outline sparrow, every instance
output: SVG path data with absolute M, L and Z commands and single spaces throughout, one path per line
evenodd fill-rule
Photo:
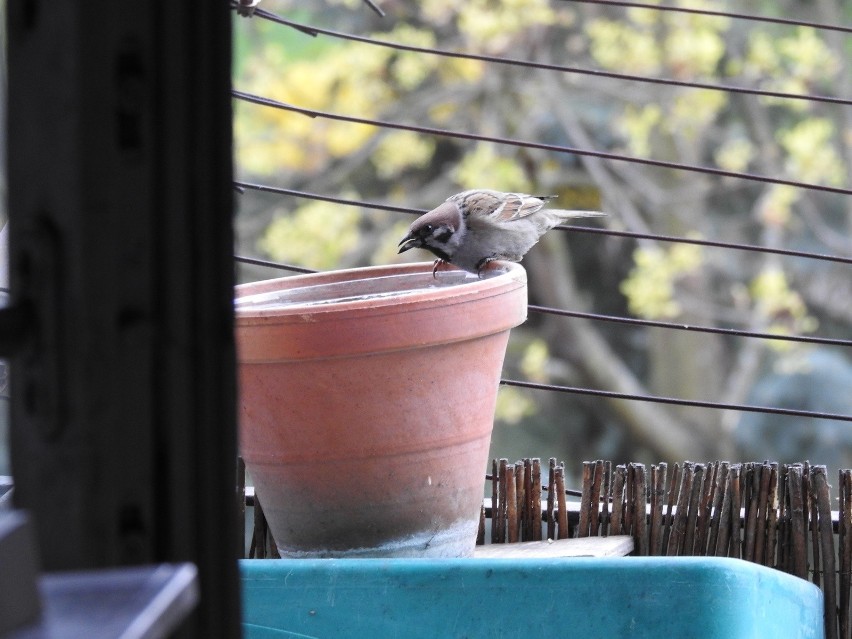
M 400 254 L 414 248 L 426 248 L 437 257 L 433 270 L 434 277 L 440 264 L 448 263 L 481 276 L 483 270 L 491 261 L 500 260 L 519 262 L 545 232 L 571 218 L 596 217 L 606 215 L 596 211 L 545 209 L 547 202 L 557 196 L 536 196 L 482 189 L 474 189 L 455 194 L 439 206 L 418 218 L 411 225 L 407 234 L 398 244 Z

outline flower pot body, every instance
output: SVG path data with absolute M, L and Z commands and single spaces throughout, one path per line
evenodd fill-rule
M 478 522 L 498 385 L 510 329 L 526 318 L 526 277 L 522 266 L 498 263 L 483 280 L 456 270 L 441 270 L 434 279 L 431 263 L 347 270 L 254 283 L 237 287 L 237 340 L 239 360 L 241 450 L 281 556 L 315 557 L 402 556 L 446 557 L 472 555 Z

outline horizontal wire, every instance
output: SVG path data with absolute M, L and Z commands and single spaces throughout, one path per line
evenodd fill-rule
M 553 392 L 568 393 L 647 402 L 725 410 L 825 419 L 852 422 L 852 415 L 790 409 L 775 407 L 724 403 L 655 396 L 631 394 L 600 390 L 538 383 L 517 380 L 501 379 L 500 384 L 510 386 Z
M 296 29 L 313 37 L 320 35 L 403 51 L 460 59 L 464 59 L 512 66 L 545 70 L 651 84 L 673 86 L 794 100 L 802 100 L 843 105 L 852 105 L 852 100 L 844 98 L 812 94 L 787 93 L 739 86 L 660 78 L 532 61 L 520 59 L 461 52 L 456 52 L 377 39 L 303 24 L 286 19 L 267 11 L 258 9 L 254 15 L 263 19 Z
M 630 400 L 724 410 L 729 410 L 836 420 L 843 421 L 852 421 L 852 416 L 832 413 L 739 404 L 730 404 L 654 396 L 630 394 L 592 389 L 563 386 L 507 379 L 503 378 L 499 384 L 531 389 Z M 314 273 L 318 271 L 292 265 L 235 255 L 237 261 L 284 270 L 306 273 Z M 587 317 L 592 314 L 576 314 L 572 312 L 529 305 L 530 310 L 548 312 L 555 311 L 559 314 L 570 314 L 580 317 Z M 597 316 L 588 318 L 614 322 L 618 319 L 610 316 Z M 743 337 L 763 337 L 754 333 L 742 332 Z M 681 325 L 673 324 L 665 328 L 680 329 L 687 328 Z M 632 318 L 619 318 L 633 324 Z M 772 334 L 768 339 L 779 339 L 779 337 Z M 780 339 L 788 338 L 792 336 L 785 336 Z
M 688 8 L 666 5 L 653 5 L 642 3 L 617 0 L 562 0 L 572 2 L 614 6 L 662 11 L 687 13 L 744 20 L 778 24 L 790 26 L 808 27 L 821 30 L 829 30 L 852 34 L 852 27 L 814 22 L 737 13 L 702 9 Z
M 234 257 L 236 261 L 249 264 L 277 269 L 297 272 L 305 274 L 309 274 L 318 272 L 317 270 L 278 262 L 270 261 L 246 256 L 236 255 Z
M 852 189 L 796 181 L 755 174 L 731 171 L 703 166 L 628 156 L 619 154 L 565 146 L 469 133 L 444 129 L 406 124 L 339 114 L 296 106 L 242 91 L 232 89 L 231 93 L 235 98 L 258 105 L 294 112 L 313 118 L 321 118 L 383 128 L 416 132 L 431 135 L 474 141 L 487 142 L 503 145 L 534 149 L 599 158 L 696 173 L 783 185 L 799 188 L 846 195 L 852 195 Z
M 284 188 L 239 181 L 234 181 L 235 185 L 243 189 L 287 195 L 302 198 L 330 202 L 344 205 L 417 215 L 420 215 L 427 212 L 425 209 L 421 209 L 348 199 L 301 191 Z
M 528 304 L 528 309 L 534 312 L 599 321 L 660 328 L 727 335 L 767 340 L 774 340 L 848 347 L 852 347 L 852 340 L 847 340 L 825 337 L 766 333 L 697 325 L 691 325 L 593 313 L 567 310 L 531 304 Z M 278 269 L 303 273 L 314 273 L 319 271 L 298 266 L 235 255 L 237 261 Z
M 592 227 L 558 225 L 555 230 L 598 234 L 636 239 L 646 239 L 677 243 L 682 243 L 728 249 L 775 254 L 848 264 L 852 264 L 852 257 L 839 256 L 835 255 L 738 243 L 733 243 L 702 239 L 652 234 Z M 239 188 L 331 202 L 343 205 L 396 212 L 420 216 L 428 210 L 335 197 L 314 193 L 235 180 L 234 185 Z
M 558 230 L 569 230 L 573 232 L 601 234 L 611 236 L 672 242 L 754 252 L 767 253 L 847 264 L 852 264 L 852 257 L 840 256 L 836 255 L 763 246 L 684 237 L 661 235 L 628 231 L 624 231 L 574 225 L 553 227 Z
M 771 340 L 775 340 L 838 346 L 852 347 L 852 340 L 800 335 L 778 334 L 696 325 L 684 324 L 618 316 L 605 315 L 587 312 L 572 311 L 530 304 L 527 308 L 531 311 L 561 316 L 625 324 L 698 332 Z

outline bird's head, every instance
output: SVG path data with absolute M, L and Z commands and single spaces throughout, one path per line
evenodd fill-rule
M 450 262 L 460 242 L 463 231 L 463 222 L 462 215 L 457 204 L 451 201 L 447 201 L 431 211 L 421 216 L 412 223 L 406 236 L 400 241 L 398 254 L 414 248 L 425 248 L 442 260 Z

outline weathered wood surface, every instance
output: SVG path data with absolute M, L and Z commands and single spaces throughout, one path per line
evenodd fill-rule
M 547 558 L 570 557 L 600 557 L 623 556 L 630 554 L 634 548 L 633 537 L 626 535 L 606 537 L 586 537 L 569 539 L 522 542 L 514 544 L 491 544 L 477 547 L 474 554 L 474 558 Z

